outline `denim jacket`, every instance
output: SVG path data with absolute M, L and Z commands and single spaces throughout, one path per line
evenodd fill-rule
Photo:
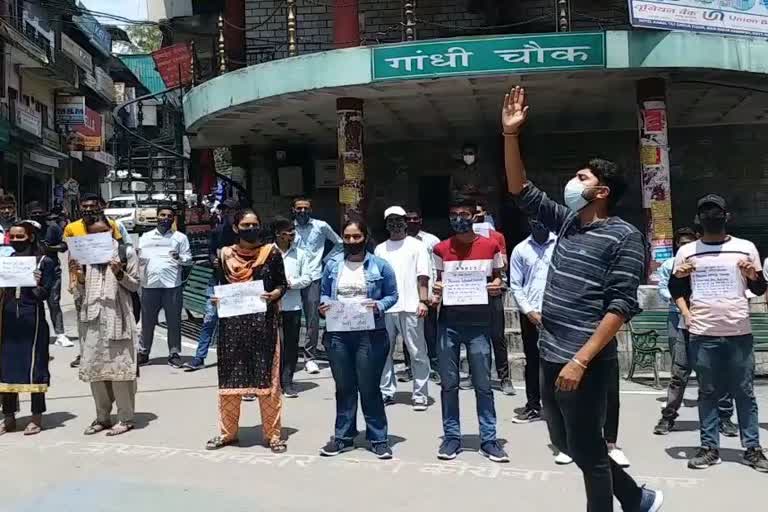
M 384 319 L 384 312 L 391 308 L 398 300 L 398 294 L 394 270 L 386 261 L 366 251 L 363 267 L 368 290 L 367 298 L 375 301 L 378 307 L 378 311 L 375 315 L 375 324 L 377 329 L 385 328 Z M 328 261 L 323 272 L 321 284 L 321 303 L 337 300 L 337 290 L 339 274 L 344 261 L 344 255 L 340 254 Z

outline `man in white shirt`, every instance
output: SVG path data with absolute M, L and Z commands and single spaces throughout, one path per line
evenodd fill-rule
M 307 253 L 295 245 L 296 230 L 293 222 L 286 218 L 278 217 L 273 222 L 273 231 L 275 238 L 275 242 L 283 258 L 288 288 L 282 299 L 281 307 L 282 311 L 283 341 L 281 356 L 281 382 L 284 396 L 295 399 L 298 395 L 293 383 L 293 378 L 298 358 L 299 341 L 302 315 L 302 299 L 301 292 L 312 283 L 312 276 L 310 272 L 310 264 Z
M 412 208 L 406 211 L 407 235 L 413 237 L 420 241 L 426 246 L 429 258 L 430 274 L 430 279 L 433 284 L 436 280 L 436 274 L 433 263 L 433 249 L 441 241 L 438 237 L 422 229 L 423 218 L 421 213 L 418 209 Z M 424 331 L 431 368 L 430 377 L 433 381 L 439 384 L 441 380 L 437 371 L 438 366 L 437 355 L 437 308 L 430 306 L 426 317 L 424 320 Z M 410 368 L 410 358 L 407 350 L 404 351 L 406 369 L 401 380 L 406 382 L 411 380 L 412 376 Z
M 187 236 L 180 232 L 171 230 L 175 219 L 175 210 L 170 206 L 160 206 L 157 213 L 158 227 L 142 235 L 139 241 L 139 255 L 141 267 L 141 283 L 142 287 L 141 310 L 142 335 L 139 348 L 138 361 L 140 365 L 148 362 L 160 309 L 165 311 L 169 352 L 168 364 L 175 368 L 181 368 L 181 313 L 183 300 L 182 267 L 192 265 L 192 254 Z
M 386 406 L 393 404 L 396 385 L 393 356 L 397 335 L 401 335 L 412 362 L 413 383 L 413 409 L 419 411 L 425 411 L 428 406 L 428 386 L 430 367 L 424 331 L 424 320 L 428 311 L 428 287 L 430 275 L 429 256 L 425 245 L 412 237 L 407 237 L 406 212 L 402 207 L 394 206 L 387 209 L 384 215 L 387 229 L 390 234 L 390 239 L 376 247 L 375 255 L 387 261 L 392 267 L 395 273 L 399 298 L 397 303 L 385 313 L 385 322 L 390 342 L 390 351 L 381 377 L 381 389 Z
M 514 248 L 510 260 L 510 288 L 520 311 L 520 321 L 524 352 L 526 360 L 525 375 L 527 402 L 524 410 L 512 420 L 516 423 L 525 423 L 541 420 L 541 399 L 539 387 L 539 358 L 538 341 L 543 299 L 551 257 L 556 244 L 557 237 L 538 221 L 530 220 L 531 235 Z

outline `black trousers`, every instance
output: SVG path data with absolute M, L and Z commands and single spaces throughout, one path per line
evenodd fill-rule
M 491 338 L 494 357 L 494 361 L 499 380 L 503 381 L 509 379 L 509 363 L 507 343 L 505 335 L 505 321 L 503 301 L 501 298 L 491 298 L 490 302 L 491 314 L 491 319 L 490 323 L 491 329 Z
M 582 472 L 586 491 L 588 512 L 613 512 L 613 496 L 619 500 L 624 511 L 635 511 L 639 507 L 642 491 L 632 478 L 608 456 L 604 432 L 609 390 L 617 381 L 618 359 L 591 362 L 577 390 L 569 392 L 558 391 L 555 387 L 555 382 L 564 365 L 541 360 L 541 391 L 544 415 L 546 419 L 552 443 L 561 451 L 571 456 Z
M 525 369 L 524 373 L 527 403 L 526 404 L 526 409 L 540 411 L 541 409 L 541 398 L 539 376 L 539 351 L 538 344 L 539 332 L 537 327 L 529 320 L 527 316 L 521 313 L 520 318 L 521 333 L 525 358 Z
M 1 393 L 2 397 L 2 409 L 3 415 L 13 415 L 19 411 L 19 397 L 18 393 Z M 46 406 L 45 393 L 31 393 L 31 411 L 33 415 L 40 415 L 46 412 Z
M 295 370 L 298 361 L 299 349 L 299 340 L 301 327 L 302 311 L 299 310 L 295 311 L 282 311 L 282 325 L 283 329 L 282 338 L 281 365 L 281 383 L 283 388 L 292 383 Z
M 617 444 L 619 426 L 620 394 L 620 370 L 617 363 L 612 370 L 612 375 L 608 387 L 606 415 L 604 426 L 604 438 L 607 444 Z

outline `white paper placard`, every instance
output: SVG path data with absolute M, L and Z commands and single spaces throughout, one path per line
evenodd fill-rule
M 15 251 L 12 246 L 8 245 L 0 245 L 0 257 L 5 257 L 10 256 L 15 253 Z
M 492 228 L 491 224 L 487 222 L 481 223 L 473 223 L 473 230 L 475 234 L 482 236 L 486 238 L 490 238 L 490 232 Z
M 697 265 L 691 277 L 692 295 L 693 299 L 736 298 L 743 297 L 745 292 L 744 279 L 736 266 L 716 265 Z
M 0 287 L 33 287 L 38 285 L 33 273 L 36 269 L 37 264 L 35 256 L 28 257 L 0 257 Z
M 327 304 L 331 307 L 326 313 L 326 330 L 329 332 L 341 332 L 362 331 L 375 329 L 375 323 L 373 310 L 366 305 L 366 303 L 358 301 L 335 301 Z
M 70 253 L 70 257 L 82 265 L 87 265 L 108 263 L 113 259 L 114 253 L 113 236 L 112 231 L 108 232 L 66 238 L 66 242 Z
M 155 243 L 151 245 L 146 246 L 142 246 L 139 251 L 139 255 L 141 259 L 161 258 L 165 257 L 166 258 L 170 258 L 170 252 L 174 249 L 168 240 L 167 242 L 163 243 Z
M 267 312 L 267 302 L 260 296 L 265 293 L 262 280 L 215 286 L 213 295 L 219 299 L 218 306 L 218 314 L 219 318 L 225 318 L 250 314 Z
M 488 305 L 487 278 L 486 271 L 462 271 L 460 272 L 443 272 L 443 297 L 442 304 L 446 306 L 469 305 Z

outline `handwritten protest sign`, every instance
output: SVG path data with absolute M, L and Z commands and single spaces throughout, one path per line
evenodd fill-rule
M 484 305 L 488 304 L 488 298 L 486 272 L 482 271 L 473 270 L 471 271 L 447 272 L 443 273 L 443 305 L 447 306 L 468 305 Z
M 218 314 L 219 318 L 225 318 L 250 314 L 266 312 L 267 306 L 267 302 L 260 296 L 265 293 L 262 280 L 216 286 L 214 286 L 214 296 L 219 299 L 218 306 Z
M 730 266 L 722 265 L 697 265 L 691 279 L 692 289 L 692 296 L 697 299 L 722 298 L 736 298 L 743 297 L 745 292 L 744 279 L 735 265 Z
M 149 244 L 140 247 L 139 254 L 142 259 L 163 258 L 170 258 L 170 253 L 173 249 L 169 239 Z
M 336 301 L 328 303 L 330 309 L 326 314 L 326 330 L 329 332 L 345 332 L 371 330 L 375 329 L 375 324 L 373 311 L 364 302 L 356 301 Z
M 33 273 L 36 269 L 37 264 L 35 256 L 29 257 L 0 257 L 0 287 L 33 287 L 38 285 Z
M 73 237 L 68 237 L 66 241 L 70 254 L 71 258 L 75 259 L 79 264 L 84 265 L 101 264 L 110 262 L 113 258 L 114 254 L 113 238 L 111 232 L 99 233 Z

